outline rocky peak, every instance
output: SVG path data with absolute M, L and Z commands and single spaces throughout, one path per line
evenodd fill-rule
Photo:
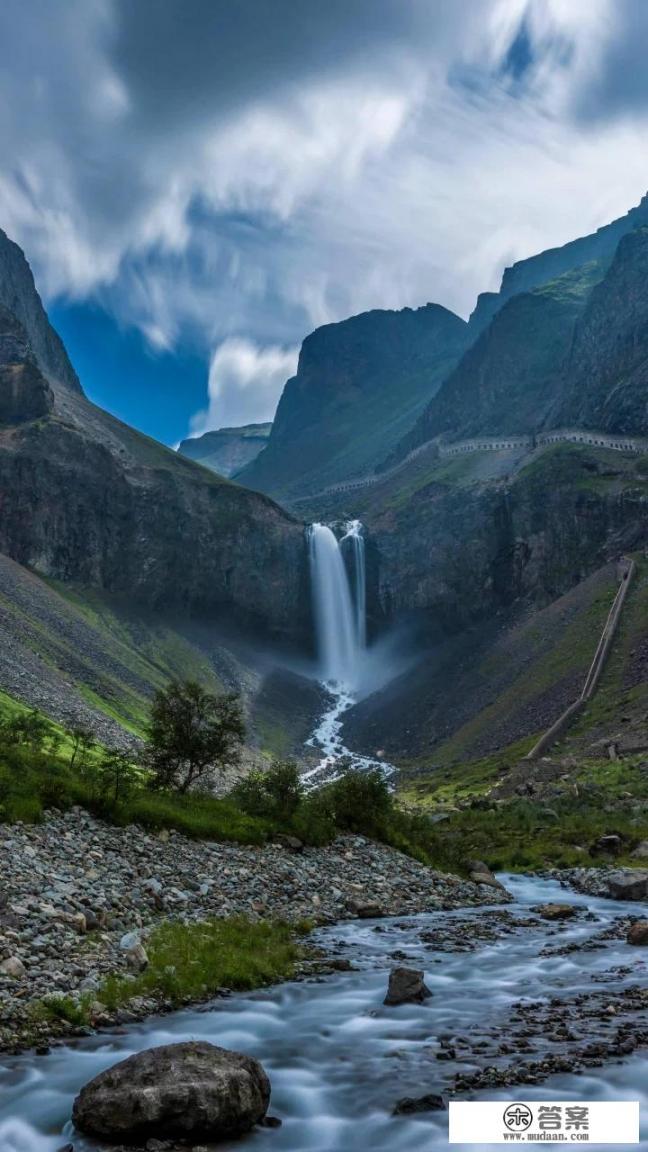
M 80 383 L 60 338 L 50 323 L 35 285 L 33 274 L 21 248 L 7 237 L 0 228 L 0 305 L 13 314 L 24 329 L 39 367 L 51 384 L 59 384 L 78 393 L 82 391 Z
M 576 239 L 560 247 L 552 248 L 515 263 L 504 271 L 500 291 L 481 293 L 470 319 L 470 327 L 475 335 L 486 327 L 505 302 L 520 293 L 530 291 L 570 271 L 592 262 L 600 263 L 600 277 L 604 275 L 623 236 L 648 224 L 648 193 L 642 199 L 638 205 L 628 211 L 625 215 L 598 229 L 593 233 Z

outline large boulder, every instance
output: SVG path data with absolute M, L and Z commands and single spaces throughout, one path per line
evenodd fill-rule
M 433 995 L 424 982 L 424 972 L 403 967 L 395 967 L 390 973 L 387 993 L 383 1004 L 391 1006 L 407 1003 L 421 1003 Z
M 261 1064 L 251 1057 L 203 1042 L 186 1042 L 150 1049 L 134 1055 L 99 1074 L 82 1089 L 73 1104 L 73 1122 L 82 1133 L 116 1142 L 145 1141 L 150 1138 L 190 1138 L 196 1141 L 236 1137 L 248 1131 L 265 1117 L 270 1099 L 270 1082 Z
M 648 871 L 642 870 L 625 870 L 613 874 L 608 881 L 608 892 L 612 898 L 620 900 L 639 901 L 648 899 Z

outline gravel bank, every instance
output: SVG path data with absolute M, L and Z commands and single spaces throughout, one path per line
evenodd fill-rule
M 72 1031 L 68 1023 L 34 1022 L 33 1005 L 52 994 L 76 998 L 96 991 L 107 974 L 128 971 L 130 947 L 139 933 L 145 945 L 147 928 L 166 917 L 191 921 L 242 913 L 253 918 L 278 917 L 294 922 L 307 919 L 323 924 L 365 915 L 398 915 L 500 902 L 503 896 L 494 889 L 434 871 L 392 849 L 359 837 L 343 837 L 329 847 L 294 852 L 276 843 L 262 848 L 190 840 L 175 832 L 148 833 L 138 827 L 114 828 L 78 809 L 50 816 L 42 825 L 0 825 L 0 1048 L 13 1050 Z M 126 1023 L 160 1009 L 164 1003 L 134 1002 L 109 1020 L 98 1014 L 97 1024 Z

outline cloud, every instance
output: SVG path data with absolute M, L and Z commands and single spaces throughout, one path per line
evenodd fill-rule
M 246 0 L 137 0 L 29 0 L 5 0 L 0 9 L 0 224 L 25 248 L 47 299 L 96 300 L 123 325 L 137 326 L 154 349 L 190 348 L 208 359 L 241 340 L 258 353 L 294 347 L 313 326 L 373 307 L 401 307 L 436 300 L 466 315 L 480 290 L 496 287 L 504 264 L 593 229 L 636 203 L 648 185 L 648 160 L 644 147 L 648 116 L 641 49 L 645 12 L 643 0 L 461 0 L 444 6 L 424 0 Z M 257 391 L 240 383 L 242 411 Z
M 197 436 L 214 429 L 272 420 L 285 380 L 296 373 L 298 348 L 287 349 L 275 346 L 260 348 L 248 339 L 228 338 L 215 350 L 210 363 L 208 386 L 208 407 L 194 416 L 191 422 L 191 434 Z

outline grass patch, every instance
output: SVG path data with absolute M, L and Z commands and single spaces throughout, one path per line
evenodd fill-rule
M 107 979 L 98 994 L 98 999 L 113 1011 L 135 996 L 161 996 L 174 1006 L 206 998 L 223 988 L 245 991 L 294 978 L 301 950 L 290 927 L 282 922 L 251 922 L 242 916 L 228 919 L 189 924 L 166 922 L 157 927 L 146 940 L 145 945 L 149 961 L 147 969 L 134 979 L 114 976 Z

